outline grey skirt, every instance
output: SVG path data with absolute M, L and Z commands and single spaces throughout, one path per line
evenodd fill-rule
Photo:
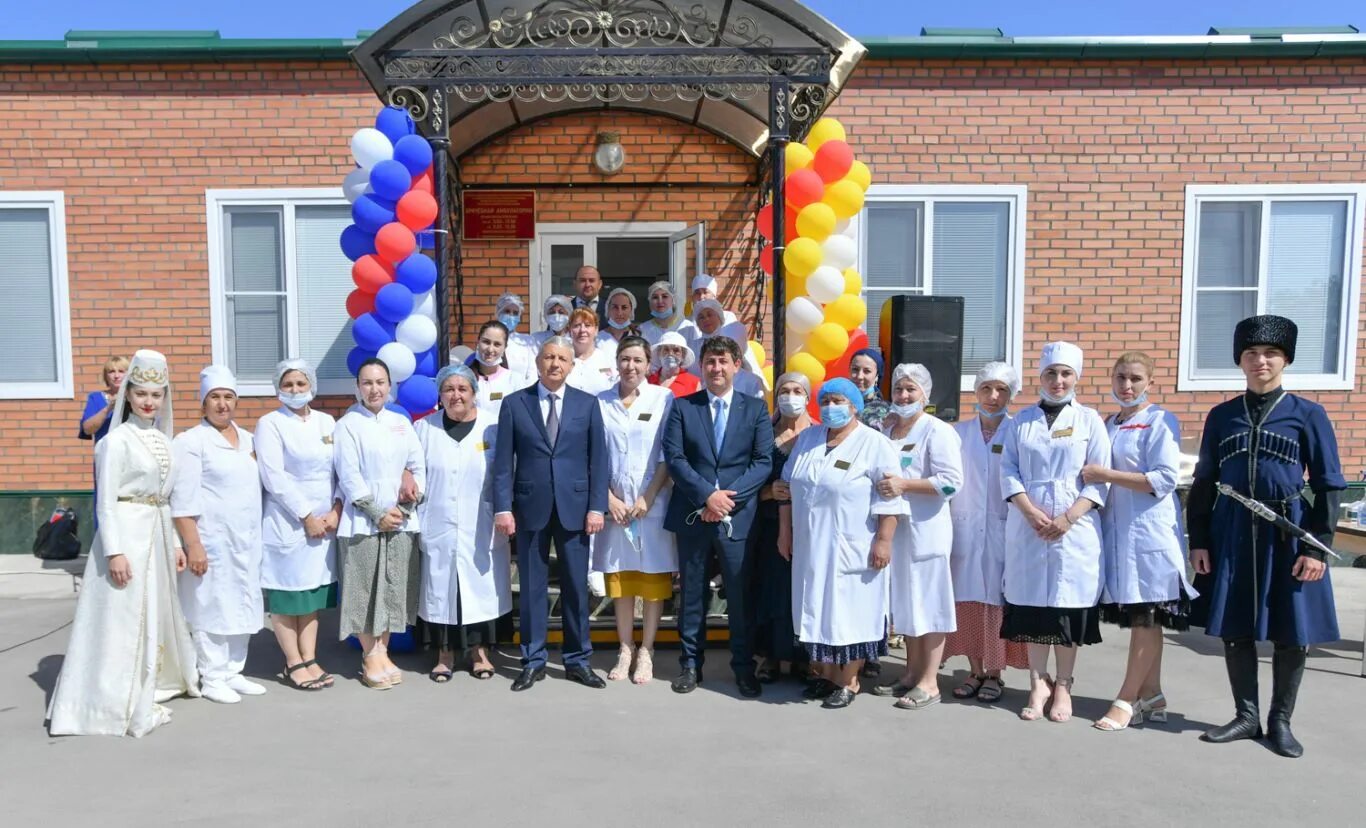
M 420 592 L 420 557 L 417 547 L 417 535 L 408 531 L 340 539 L 339 552 L 341 559 L 341 589 L 339 634 L 342 639 L 354 634 L 379 635 L 388 632 L 403 632 L 416 618 Z

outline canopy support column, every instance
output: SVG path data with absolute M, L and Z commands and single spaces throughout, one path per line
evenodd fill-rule
M 784 79 L 776 79 L 770 84 L 769 105 L 769 141 L 773 197 L 772 201 L 773 231 L 773 347 L 774 381 L 785 372 L 786 351 L 785 294 L 785 274 L 783 260 L 785 245 L 785 198 L 784 187 L 786 146 L 790 137 L 789 114 L 789 85 Z
M 437 364 L 444 367 L 449 359 L 450 343 L 448 274 L 451 247 L 448 229 L 451 225 L 451 209 L 447 176 L 447 167 L 450 144 L 446 131 L 443 127 L 439 135 L 429 138 L 433 153 L 433 182 L 438 208 L 438 214 L 434 227 L 434 253 L 438 276 L 434 289 L 438 329 Z

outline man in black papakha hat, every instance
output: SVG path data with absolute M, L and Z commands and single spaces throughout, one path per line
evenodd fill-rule
M 1265 314 L 1242 320 L 1234 331 L 1234 357 L 1247 379 L 1247 392 L 1212 409 L 1206 419 L 1187 512 L 1189 539 L 1199 598 L 1194 611 L 1206 615 L 1207 633 L 1223 639 L 1226 665 L 1236 709 L 1234 720 L 1203 733 L 1202 740 L 1215 743 L 1264 738 L 1259 716 L 1257 640 L 1274 642 L 1272 696 L 1265 737 L 1274 752 L 1294 759 L 1304 752 L 1289 726 L 1310 645 L 1339 639 L 1333 594 L 1323 553 L 1292 539 L 1230 498 L 1217 496 L 1216 485 L 1222 483 L 1265 504 L 1331 547 L 1341 492 L 1346 488 L 1332 426 L 1322 406 L 1282 389 L 1282 372 L 1294 360 L 1297 328 L 1290 319 Z M 1306 475 L 1313 494 L 1312 507 L 1302 497 Z

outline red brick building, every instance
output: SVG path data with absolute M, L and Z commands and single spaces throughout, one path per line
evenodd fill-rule
M 1354 415 L 1363 365 L 1360 312 L 1366 184 L 1366 37 L 1350 32 L 1221 33 L 1189 38 L 1011 38 L 983 32 L 928 32 L 919 37 L 873 41 L 826 113 L 842 120 L 875 181 L 860 222 L 861 266 L 870 307 L 899 291 L 966 296 L 965 362 L 1007 358 L 1032 377 L 1038 347 L 1049 338 L 1072 338 L 1088 352 L 1083 401 L 1106 405 L 1108 363 L 1122 350 L 1145 349 L 1160 362 L 1155 397 L 1177 413 L 1193 437 L 1205 409 L 1243 386 L 1230 354 L 1232 322 L 1257 311 L 1290 314 L 1302 329 L 1292 386 L 1323 402 L 1335 422 L 1350 479 L 1366 467 L 1366 423 Z M 63 42 L 0 42 L 0 339 L 8 367 L 0 370 L 0 511 L 10 521 L 0 551 L 16 551 L 57 496 L 80 496 L 89 490 L 90 448 L 76 439 L 78 414 L 106 356 L 154 346 L 171 359 L 179 425 L 194 421 L 196 372 L 211 361 L 236 366 L 245 383 L 240 418 L 245 427 L 276 404 L 260 370 L 288 352 L 322 362 L 330 409 L 348 404 L 344 356 L 351 344 L 342 303 L 352 284 L 335 238 L 350 216 L 338 184 L 352 165 L 347 138 L 372 120 L 380 100 L 349 57 L 357 40 L 233 41 L 208 33 L 71 32 Z M 504 290 L 533 301 L 524 321 L 541 328 L 539 302 L 581 261 L 598 261 L 608 279 L 649 281 L 668 271 L 670 234 L 705 225 L 705 268 L 719 277 L 724 301 L 771 340 L 771 306 L 761 286 L 751 219 L 760 202 L 760 162 L 750 150 L 667 114 L 600 110 L 533 119 L 453 159 L 465 188 L 535 189 L 537 240 L 462 243 L 457 252 L 461 290 L 452 290 L 452 344 L 467 340 Z M 628 158 L 624 171 L 606 178 L 591 163 L 596 138 L 604 130 L 618 133 Z

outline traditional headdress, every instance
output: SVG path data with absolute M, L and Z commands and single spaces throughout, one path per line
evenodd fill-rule
M 132 386 L 139 386 L 165 389 L 166 395 L 156 425 L 169 440 L 174 434 L 174 423 L 169 371 L 165 355 L 153 350 L 137 350 L 131 358 L 128 370 L 120 386 L 111 417 L 115 425 L 122 423 L 127 405 L 128 389 Z
M 1234 334 L 1234 365 L 1240 364 L 1242 353 L 1249 348 L 1260 345 L 1277 347 L 1285 353 L 1287 363 L 1293 363 L 1297 341 L 1297 325 L 1290 319 L 1274 315 L 1260 315 L 1244 319 L 1237 324 Z

